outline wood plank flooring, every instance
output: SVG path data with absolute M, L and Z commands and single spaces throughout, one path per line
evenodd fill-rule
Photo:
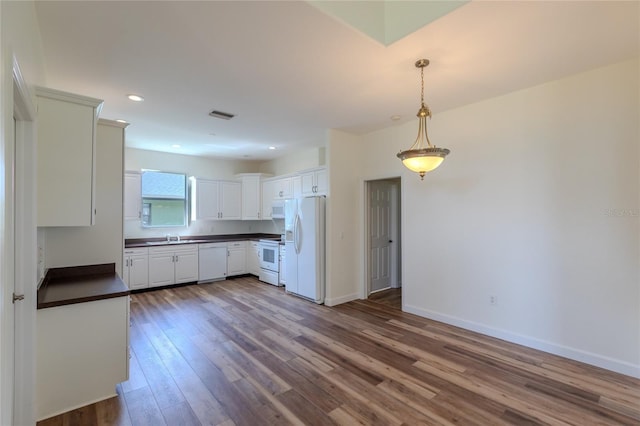
M 371 294 L 368 298 L 368 301 L 373 302 L 387 306 L 392 308 L 401 309 L 401 288 L 391 288 Z
M 38 423 L 43 426 L 62 425 L 336 425 L 508 425 L 569 425 L 640 425 L 640 380 L 614 373 L 411 315 L 374 300 L 352 302 L 332 308 L 313 304 L 285 294 L 283 290 L 245 277 L 204 285 L 193 285 L 132 295 L 131 308 L 131 379 L 117 386 L 118 396 Z

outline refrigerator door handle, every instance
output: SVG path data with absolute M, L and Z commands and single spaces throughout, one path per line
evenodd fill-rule
M 300 220 L 299 215 L 296 214 L 296 216 L 294 222 L 294 247 L 297 255 L 298 254 L 300 253 Z

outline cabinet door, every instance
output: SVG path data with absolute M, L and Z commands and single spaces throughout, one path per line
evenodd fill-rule
M 145 288 L 149 287 L 149 282 L 148 255 L 141 255 L 139 256 L 130 256 L 128 259 L 128 280 L 127 284 L 131 290 Z
M 124 219 L 126 220 L 141 219 L 141 175 L 138 173 L 126 173 L 124 177 Z
M 153 287 L 160 286 L 175 284 L 174 261 L 174 256 L 173 252 L 162 252 L 162 253 L 149 254 L 149 287 Z
M 219 186 L 217 181 L 215 181 L 196 179 L 196 209 L 197 213 L 196 215 L 197 219 L 213 220 L 219 218 L 219 208 L 218 204 L 219 194 Z
M 37 161 L 37 226 L 90 226 L 94 224 L 95 206 L 95 155 L 97 115 L 102 101 L 42 88 L 37 88 L 36 93 L 38 98 Z
M 229 220 L 240 220 L 242 217 L 242 192 L 241 194 L 242 186 L 240 182 L 220 182 L 220 194 L 219 203 L 220 219 Z
M 244 241 L 228 243 L 228 249 L 227 270 L 228 276 L 240 275 L 246 273 L 246 247 Z
M 316 195 L 327 195 L 328 185 L 327 173 L 326 169 L 320 169 L 315 172 L 315 177 Z
M 292 179 L 290 176 L 285 178 L 281 178 L 276 180 L 275 194 L 275 198 L 280 199 L 284 199 L 291 198 L 293 194 Z
M 256 276 L 259 276 L 260 271 L 259 254 L 259 247 L 257 242 L 251 241 L 248 246 L 247 251 L 247 257 L 246 268 L 247 272 Z
M 193 282 L 198 281 L 198 254 L 197 250 L 179 251 L 175 253 L 175 283 Z
M 327 191 L 327 174 L 325 168 L 321 168 L 303 173 L 300 174 L 302 190 L 302 195 L 305 196 L 326 195 Z
M 261 195 L 260 176 L 244 176 L 242 179 L 242 220 L 261 220 Z
M 310 196 L 315 195 L 314 191 L 315 185 L 315 176 L 314 172 L 308 172 L 300 175 L 301 181 L 301 188 L 303 196 Z
M 292 179 L 292 198 L 301 198 L 302 196 L 302 180 L 301 176 L 294 176 Z
M 262 220 L 271 219 L 271 210 L 273 201 L 275 197 L 275 180 L 262 181 Z

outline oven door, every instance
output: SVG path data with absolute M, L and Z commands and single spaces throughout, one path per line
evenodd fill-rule
M 278 272 L 278 245 L 268 244 L 261 244 L 260 247 L 261 254 L 260 259 L 260 268 L 268 270 Z

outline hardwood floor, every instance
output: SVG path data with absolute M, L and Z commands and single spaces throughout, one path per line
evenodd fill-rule
M 617 374 L 411 315 L 374 301 L 355 301 L 332 308 L 316 305 L 285 294 L 283 290 L 259 282 L 252 278 L 240 278 L 207 285 L 194 285 L 133 295 L 131 305 L 131 378 L 117 387 L 119 396 L 37 423 L 41 425 L 288 425 L 359 425 L 438 425 L 461 424 L 496 425 L 569 424 L 578 425 L 611 424 L 640 425 L 640 380 Z
M 401 292 L 401 288 L 390 288 L 385 290 L 384 290 L 373 293 L 368 297 L 368 301 L 384 305 L 393 308 L 398 309 L 402 309 Z

